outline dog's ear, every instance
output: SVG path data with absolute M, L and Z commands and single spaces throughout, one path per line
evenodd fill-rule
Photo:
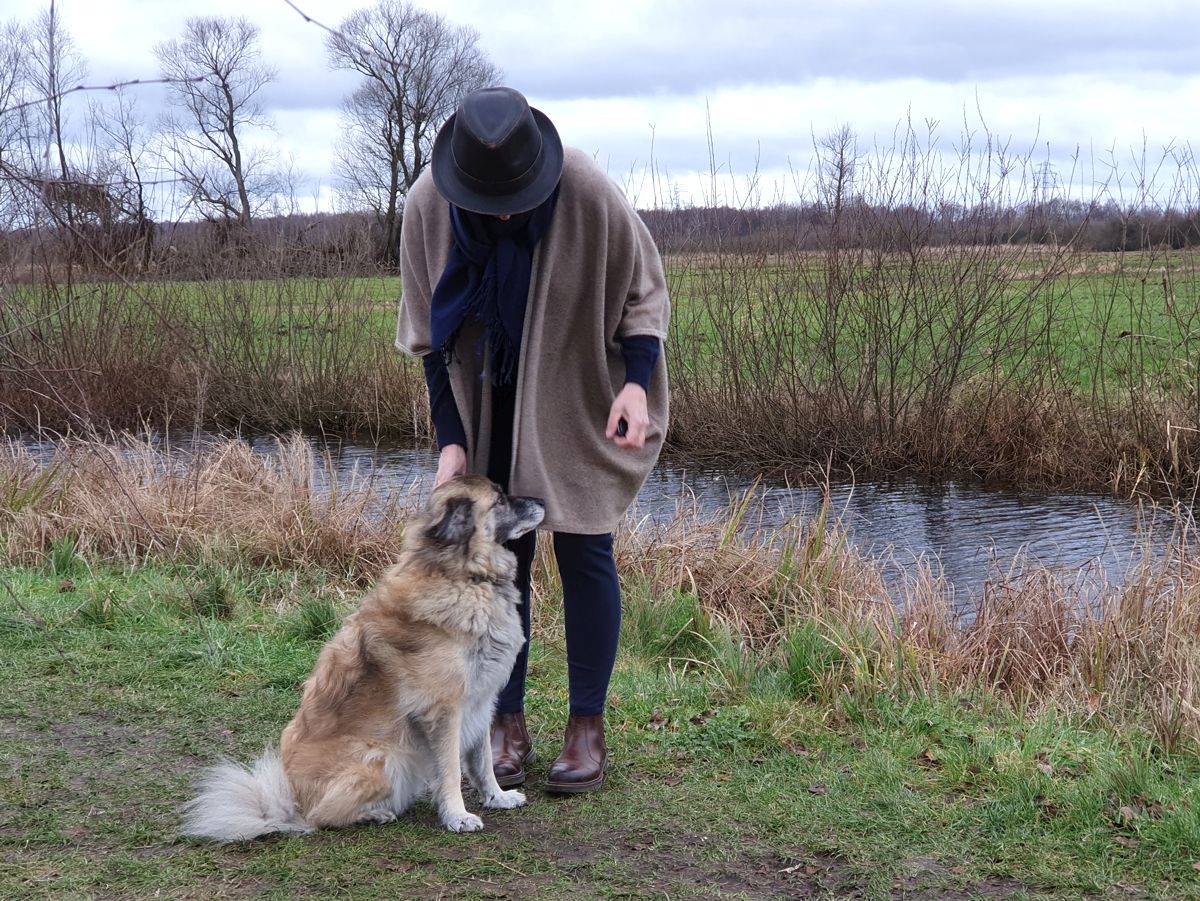
M 443 544 L 466 544 L 475 531 L 473 516 L 473 502 L 467 498 L 452 498 L 447 502 L 441 519 L 428 528 L 427 534 L 430 539 Z

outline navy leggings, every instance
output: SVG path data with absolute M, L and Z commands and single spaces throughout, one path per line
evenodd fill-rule
M 588 716 L 603 713 L 617 649 L 621 616 L 621 599 L 611 534 L 553 533 L 554 552 L 562 583 L 568 672 L 570 714 Z M 532 564 L 536 546 L 536 531 L 508 543 L 518 559 L 517 583 L 521 599 L 519 610 L 527 643 L 519 653 L 509 681 L 499 695 L 497 710 L 500 714 L 523 711 L 531 622 L 530 585 Z M 498 387 L 492 396 L 495 410 L 488 476 L 507 491 L 511 459 L 514 397 L 511 392 Z
M 570 714 L 588 716 L 604 713 L 608 687 L 616 656 L 621 616 L 621 599 L 610 534 L 587 535 L 557 532 L 553 534 L 554 552 L 562 583 L 568 670 Z M 536 543 L 536 533 L 529 533 L 508 545 L 518 556 L 518 585 L 521 596 L 520 613 L 526 639 L 530 634 L 530 571 Z M 503 714 L 523 711 L 528 644 L 519 653 L 509 681 L 499 695 L 497 711 Z

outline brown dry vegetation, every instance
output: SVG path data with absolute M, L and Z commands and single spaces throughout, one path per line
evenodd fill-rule
M 1185 493 L 1200 475 L 1200 385 L 1194 361 L 1200 354 L 1200 298 L 1195 255 L 1165 252 L 1094 259 L 1072 250 L 978 245 L 929 248 L 916 234 L 905 253 L 891 244 L 831 246 L 826 253 L 711 253 L 701 262 L 668 260 L 675 308 L 667 350 L 672 384 L 672 427 L 667 451 L 692 463 L 757 470 L 831 470 L 837 474 L 963 474 L 1009 483 L 1119 492 Z M 185 283 L 123 282 L 13 286 L 0 310 L 0 425 L 9 430 L 87 431 L 152 423 L 362 433 L 423 443 L 431 436 L 421 370 L 391 347 L 396 281 L 357 278 L 250 280 L 235 275 L 217 280 Z M 1170 270 L 1169 295 L 1161 283 Z
M 949 587 L 928 567 L 890 597 L 878 565 L 857 555 L 824 516 L 766 535 L 742 530 L 751 498 L 730 521 L 717 521 L 683 508 L 672 523 L 658 526 L 630 519 L 619 532 L 618 563 L 627 596 L 627 618 L 671 622 L 673 655 L 680 665 L 702 667 L 731 693 L 746 689 L 765 666 L 786 669 L 797 691 L 832 705 L 882 694 L 995 692 L 1030 710 L 1054 706 L 1072 715 L 1145 730 L 1167 749 L 1200 743 L 1200 556 L 1189 547 L 1185 528 L 1165 557 L 1146 557 L 1121 584 L 1095 586 L 1035 568 L 1009 572 L 990 581 L 969 618 L 955 614 Z M 273 459 L 254 453 L 243 442 L 220 442 L 192 458 L 163 456 L 144 443 L 126 442 L 120 449 L 91 442 L 65 443 L 47 467 L 15 443 L 0 451 L 0 560 L 9 564 L 38 564 L 67 542 L 87 561 L 168 561 L 221 566 L 256 563 L 339 572 L 348 580 L 365 584 L 397 553 L 407 507 L 417 498 L 380 498 L 365 481 L 332 493 L 319 489 L 332 474 L 299 439 L 283 442 Z M 536 574 L 538 598 L 554 595 L 553 570 L 543 558 Z M 538 601 L 541 629 L 555 618 L 552 606 Z
M 691 460 L 724 467 L 751 460 L 758 469 L 828 462 L 838 473 L 965 473 L 1008 483 L 1134 492 L 1185 492 L 1200 474 L 1200 390 L 1194 362 L 1200 350 L 1200 313 L 1195 256 L 1160 252 L 1095 259 L 1064 245 L 1054 250 L 969 244 L 940 248 L 923 245 L 919 231 L 830 246 L 818 261 L 805 254 L 728 253 L 676 275 L 675 295 L 691 299 L 675 309 L 671 345 L 674 448 Z
M 344 278 L 260 280 L 254 267 L 234 268 L 226 278 L 176 283 L 120 280 L 82 285 L 50 279 L 38 285 L 7 287 L 8 300 L 0 304 L 0 426 L 7 430 L 82 431 L 153 423 L 245 425 L 260 429 L 309 428 L 343 432 L 380 433 L 422 441 L 427 435 L 428 412 L 420 370 L 392 347 L 395 298 L 378 298 L 379 281 Z

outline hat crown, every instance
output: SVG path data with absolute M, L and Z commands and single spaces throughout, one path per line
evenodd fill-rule
M 481 183 L 489 183 L 498 189 L 518 180 L 534 166 L 542 152 L 542 135 L 524 96 L 510 88 L 496 87 L 476 91 L 466 97 L 460 107 L 453 126 L 452 149 L 455 162 L 463 173 Z
M 442 197 L 459 208 L 490 215 L 515 214 L 532 210 L 548 198 L 558 183 L 563 169 L 564 155 L 561 139 L 553 124 L 543 112 L 531 107 L 521 93 L 509 87 L 490 87 L 472 92 L 462 100 L 455 114 L 446 120 L 435 139 L 431 159 L 433 182 Z

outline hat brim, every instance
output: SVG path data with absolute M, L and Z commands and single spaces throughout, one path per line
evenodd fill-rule
M 552 194 L 560 179 L 563 166 L 563 147 L 558 133 L 550 119 L 538 110 L 530 108 L 537 126 L 542 136 L 542 152 L 535 164 L 536 170 L 533 178 L 517 192 L 497 195 L 481 193 L 468 185 L 462 178 L 451 149 L 451 140 L 456 113 L 444 123 L 435 139 L 431 160 L 432 176 L 439 194 L 450 203 L 462 209 L 486 215 L 510 215 L 522 213 L 536 208 Z

